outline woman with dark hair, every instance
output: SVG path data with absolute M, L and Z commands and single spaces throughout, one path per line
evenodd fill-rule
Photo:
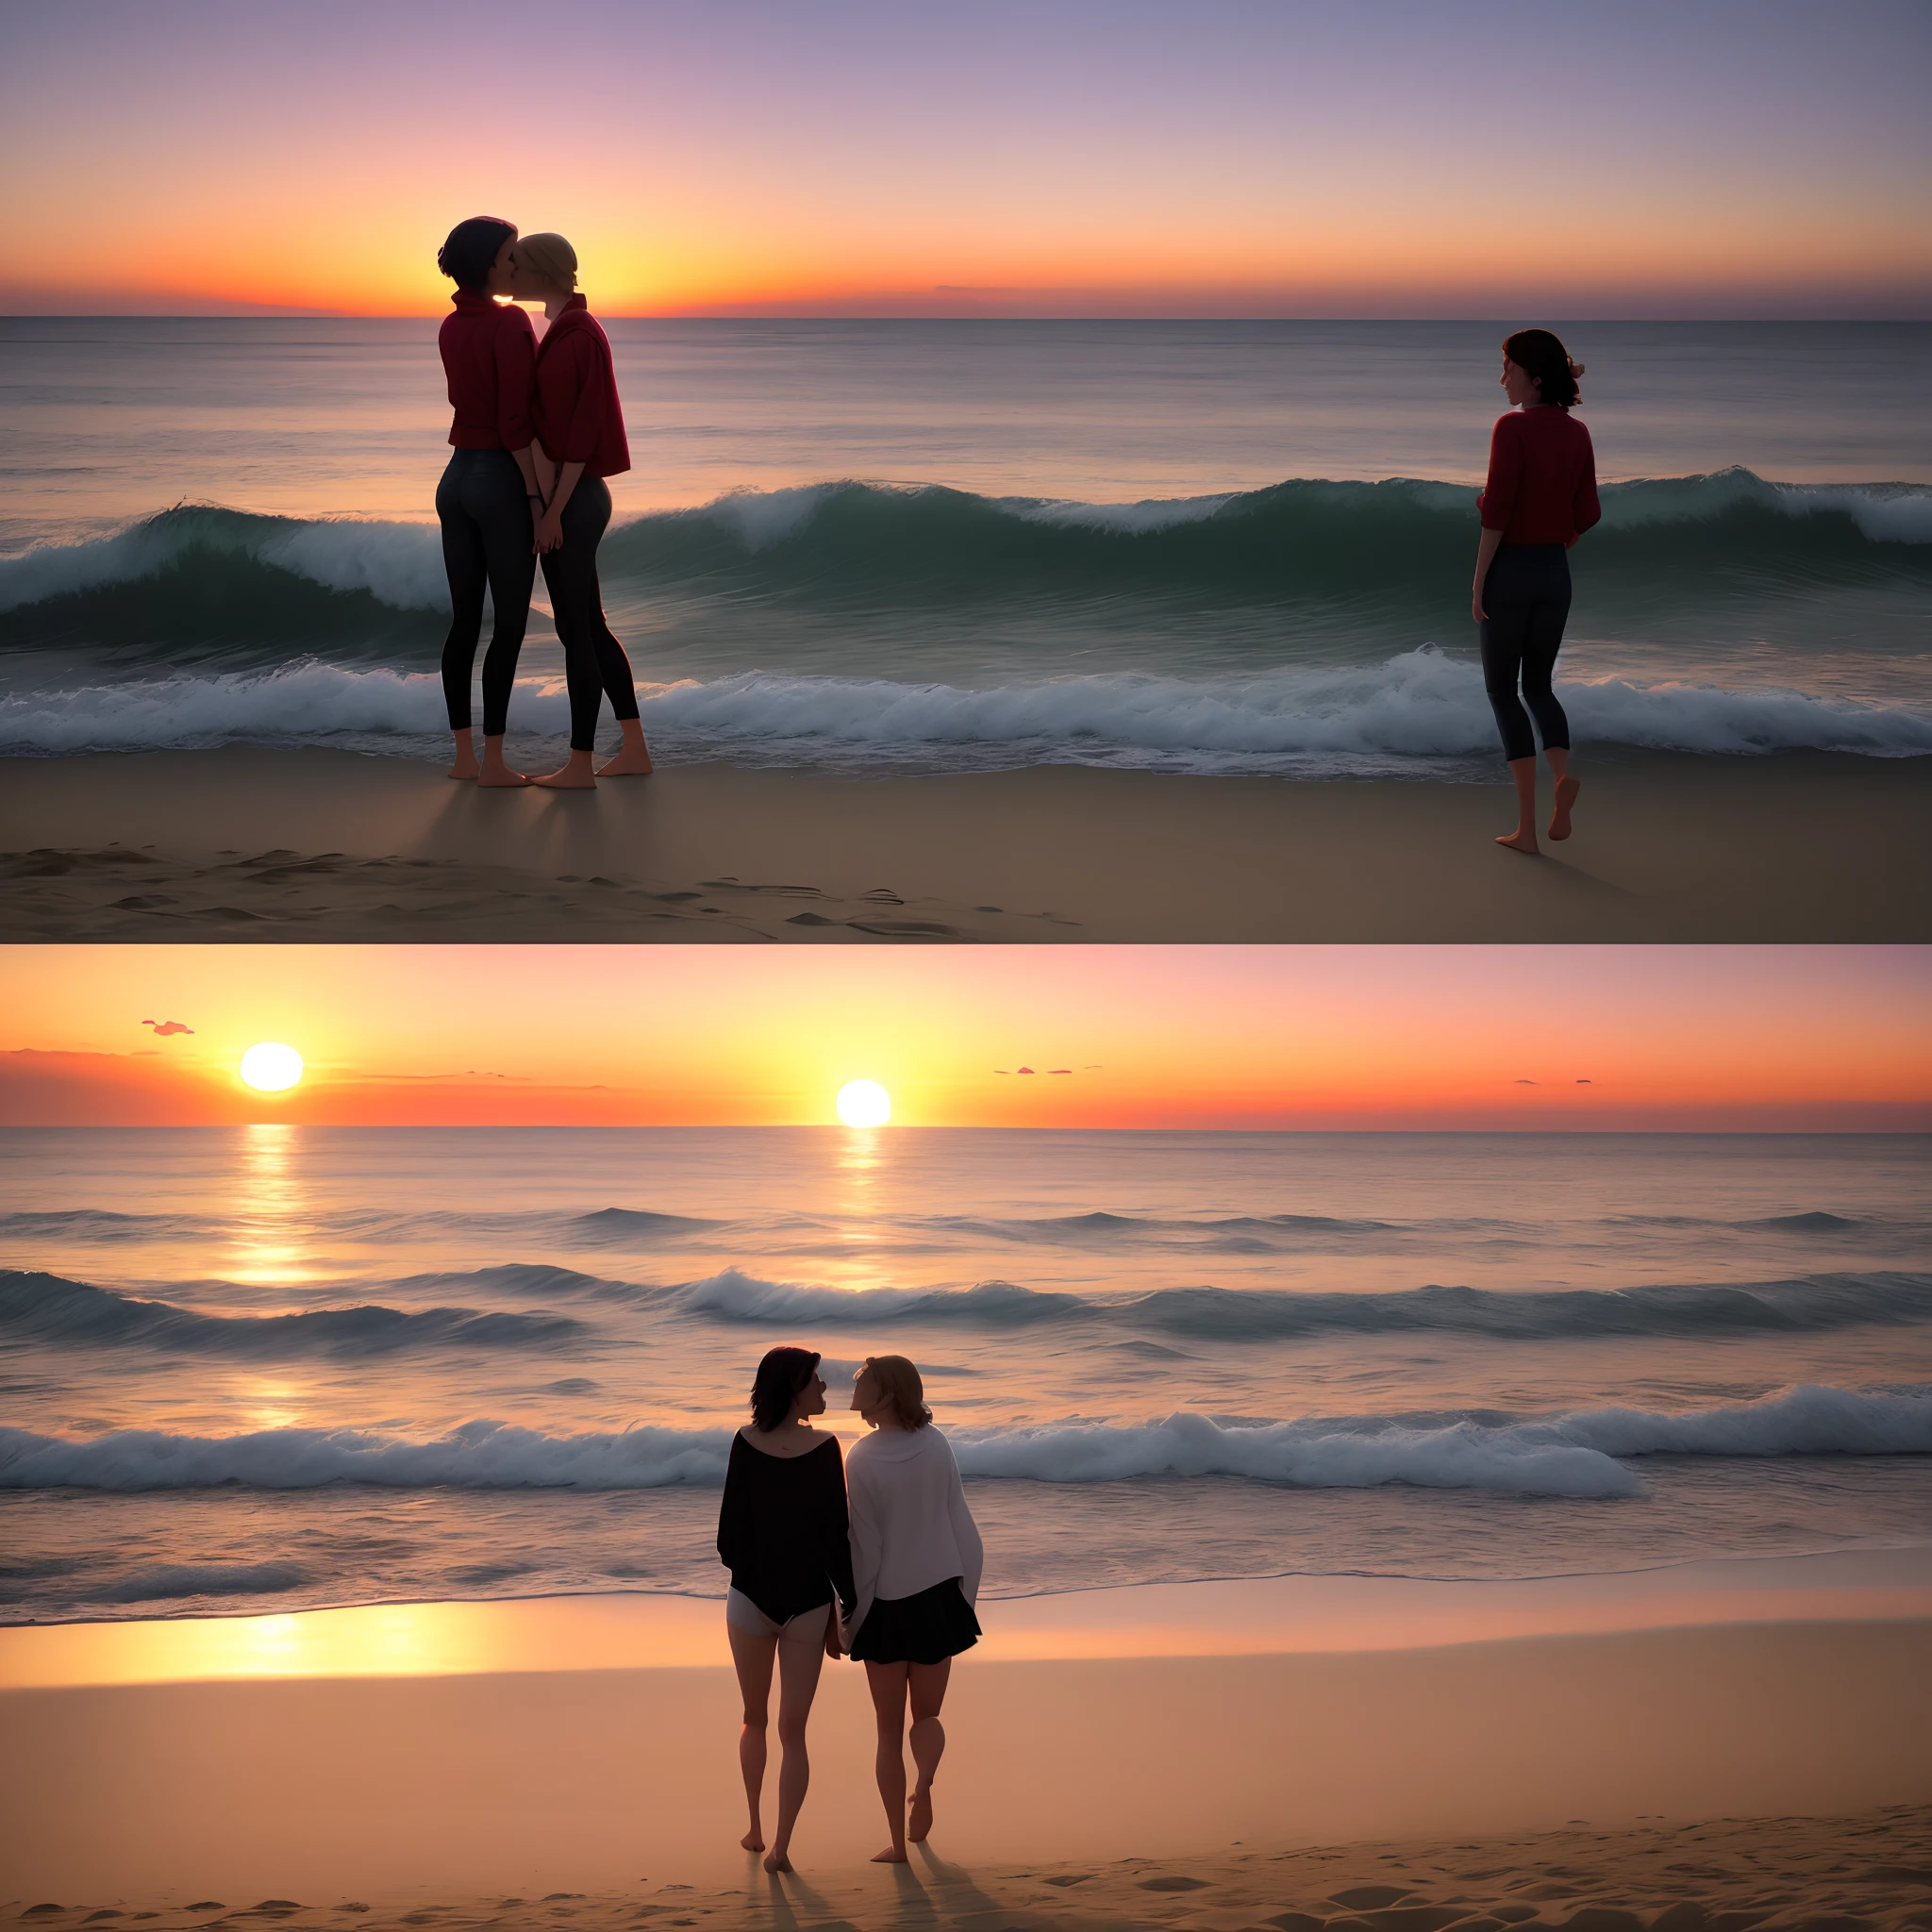
M 515 225 L 486 215 L 458 224 L 438 254 L 438 267 L 457 283 L 453 313 L 442 322 L 439 341 L 454 418 L 448 440 L 455 449 L 435 494 L 454 616 L 441 659 L 445 700 L 456 749 L 449 776 L 490 786 L 523 786 L 531 781 L 504 764 L 502 743 L 535 574 L 532 547 L 533 510 L 541 501 L 532 453 L 536 346 L 533 327 L 524 311 L 494 299 L 510 293 Z M 471 685 L 487 585 L 493 607 L 493 628 L 483 667 L 484 756 L 478 766 L 472 729 Z
M 851 1655 L 865 1661 L 877 1729 L 875 1774 L 892 1840 L 874 1862 L 907 1862 L 907 1841 L 924 1841 L 933 1823 L 932 1787 L 946 1740 L 941 1718 L 953 1657 L 974 1644 L 981 1631 L 974 1607 L 983 1567 L 983 1545 L 964 1497 L 960 1476 L 951 1447 L 932 1424 L 919 1372 L 904 1356 L 868 1357 L 856 1380 L 852 1405 L 874 1432 L 855 1445 L 848 1463 L 853 1573 L 858 1601 L 849 1622 Z M 909 1740 L 917 1776 L 908 1806 L 904 1757 L 908 1701 L 911 1718 Z
M 611 498 L 604 478 L 629 469 L 630 462 L 609 342 L 575 288 L 578 266 L 574 247 L 559 234 L 521 237 L 514 250 L 514 287 L 519 297 L 541 300 L 549 325 L 536 358 L 536 467 L 544 500 L 535 537 L 564 655 L 571 720 L 570 756 L 563 767 L 533 782 L 554 789 L 589 789 L 603 775 L 647 775 L 652 771 L 627 656 L 605 622 L 596 560 L 597 548 L 610 520 Z M 600 699 L 607 691 L 623 734 L 623 748 L 601 767 L 591 765 Z
M 1553 691 L 1552 676 L 1573 595 L 1566 551 L 1601 518 L 1589 429 L 1568 413 L 1580 399 L 1576 379 L 1585 372 L 1552 332 L 1527 328 L 1506 339 L 1501 380 L 1513 408 L 1494 425 L 1487 483 L 1478 500 L 1482 528 L 1471 606 L 1479 627 L 1484 678 L 1515 785 L 1519 815 L 1516 829 L 1495 842 L 1536 856 L 1536 740 L 1529 717 L 1533 714 L 1555 785 L 1555 804 L 1548 833 L 1553 841 L 1568 839 L 1580 783 L 1569 774 L 1570 739 L 1566 715 Z
M 835 1593 L 849 1612 L 855 1601 L 843 1474 L 838 1438 L 810 1424 L 827 1407 L 819 1354 L 791 1346 L 770 1350 L 758 1363 L 752 1392 L 752 1422 L 733 1436 L 716 1543 L 731 1576 L 724 1616 L 744 1707 L 739 1753 L 749 1809 L 749 1829 L 740 1843 L 752 1853 L 765 1849 L 759 1810 L 767 1757 L 768 1703 L 775 1659 L 780 1682 L 778 1727 L 782 1751 L 776 1831 L 763 1863 L 766 1872 L 790 1872 L 789 1843 L 810 1780 L 805 1730 L 825 1656 L 840 1656 L 840 1627 L 833 1607 Z

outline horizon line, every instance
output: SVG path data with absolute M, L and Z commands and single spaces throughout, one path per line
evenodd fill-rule
M 1510 324 L 1509 314 L 1251 314 L 1149 313 L 1041 314 L 806 311 L 788 313 L 706 312 L 635 312 L 598 310 L 604 320 L 667 323 L 828 322 L 1113 324 L 1325 324 L 1333 325 L 1444 324 Z M 250 311 L 224 308 L 85 311 L 0 310 L 0 321 L 93 322 L 152 320 L 294 321 L 321 320 L 420 321 L 441 318 L 445 310 L 432 308 L 408 312 L 268 307 Z M 1677 315 L 1570 314 L 1542 310 L 1543 320 L 1570 325 L 1925 325 L 1932 323 L 1932 313 L 1905 315 Z

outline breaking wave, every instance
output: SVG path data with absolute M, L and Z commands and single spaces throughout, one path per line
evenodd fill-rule
M 1203 1340 L 1282 1340 L 1326 1333 L 1460 1332 L 1505 1340 L 1814 1332 L 1868 1324 L 1907 1324 L 1932 1321 L 1932 1275 L 1904 1271 L 1821 1274 L 1741 1284 L 1640 1286 L 1620 1289 L 1520 1291 L 1431 1285 L 1408 1291 L 1371 1292 L 1227 1290 L 1208 1286 L 1163 1289 L 1138 1295 L 1095 1296 L 989 1281 L 965 1289 L 888 1289 L 858 1291 L 770 1281 L 731 1268 L 696 1282 L 649 1291 L 686 1314 L 745 1324 L 823 1321 L 845 1327 L 935 1320 L 1008 1329 L 1058 1321 L 1099 1322 Z
M 173 1352 L 256 1357 L 311 1356 L 361 1357 L 428 1347 L 525 1349 L 548 1347 L 584 1335 L 587 1324 L 570 1316 L 485 1312 L 460 1307 L 440 1307 L 411 1312 L 376 1305 L 268 1315 L 214 1315 L 163 1302 L 145 1301 L 49 1274 L 0 1271 L 0 1335 L 14 1342 L 95 1346 L 138 1346 Z
M 1641 1493 L 1641 1481 L 1626 1461 L 1650 1455 L 1744 1457 L 1932 1455 L 1932 1387 L 1864 1391 L 1802 1385 L 1756 1401 L 1674 1413 L 1612 1407 L 1540 1418 L 1490 1412 L 1414 1417 L 1361 1416 L 1271 1421 L 1181 1412 L 1139 1425 L 1082 1423 L 955 1434 L 953 1441 L 962 1473 L 974 1478 L 1079 1483 L 1215 1474 L 1306 1488 L 1372 1488 L 1386 1484 L 1607 1500 Z M 129 1428 L 81 1441 L 0 1427 L 0 1489 L 84 1488 L 124 1491 L 175 1490 L 231 1483 L 278 1491 L 350 1483 L 392 1487 L 633 1489 L 722 1483 L 731 1438 L 728 1429 L 681 1431 L 652 1426 L 563 1437 L 480 1419 L 435 1441 L 412 1441 L 360 1431 L 288 1428 L 221 1438 Z
M 1438 763 L 1494 759 L 1494 724 L 1477 666 L 1427 644 L 1373 663 L 1185 677 L 1120 671 L 1002 683 L 980 689 L 878 678 L 753 673 L 639 689 L 646 733 L 674 758 L 836 769 L 990 770 L 1052 762 L 1208 774 L 1415 774 Z M 355 668 L 311 658 L 273 671 L 173 675 L 0 696 L 0 752 L 32 756 L 140 748 L 203 749 L 233 741 L 336 743 L 363 750 L 417 751 L 446 737 L 440 678 L 426 672 Z M 1932 715 L 1909 707 L 1794 691 L 1612 677 L 1558 687 L 1579 741 L 1697 753 L 1759 754 L 1802 748 L 1902 758 L 1932 753 Z M 567 732 L 568 701 L 559 685 L 527 678 L 517 686 L 516 728 L 553 738 Z

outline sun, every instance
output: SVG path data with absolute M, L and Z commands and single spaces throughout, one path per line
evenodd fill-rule
M 858 1080 L 847 1084 L 840 1090 L 836 1101 L 836 1110 L 841 1121 L 850 1127 L 868 1128 L 886 1124 L 891 1119 L 891 1102 L 888 1091 L 875 1081 Z
M 271 1092 L 285 1091 L 295 1086 L 303 1076 L 304 1063 L 300 1054 L 291 1047 L 281 1043 L 262 1042 L 250 1047 L 242 1056 L 239 1069 L 240 1076 L 246 1085 L 258 1091 Z

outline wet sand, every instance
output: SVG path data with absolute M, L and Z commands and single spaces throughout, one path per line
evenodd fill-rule
M 771 1881 L 746 1865 L 734 1883 L 698 1888 L 646 1878 L 612 1890 L 399 1899 L 141 1902 L 137 1893 L 109 1907 L 50 1899 L 3 1910 L 51 1929 L 142 1919 L 156 1932 L 192 1927 L 356 1927 L 359 1932 L 571 1924 L 574 1932 L 702 1926 L 712 1932 L 960 1927 L 960 1932 L 1055 1932 L 1055 1928 L 1200 1928 L 1200 1932 L 1918 1932 L 1932 1922 L 1932 1806 L 1885 1807 L 1848 1816 L 1643 1823 L 1609 1830 L 1587 1825 L 1510 1837 L 1369 1840 L 1314 1848 L 1247 1842 L 1197 1857 L 961 1864 L 919 1846 L 907 1866 L 844 1868 Z
M 1932 1630 L 1916 1571 L 1834 1571 L 1850 1593 L 1836 1616 L 1815 1596 L 1789 1600 L 1807 1619 L 1601 1630 L 1576 1623 L 1674 1614 L 1647 1584 L 1591 1611 L 1585 1578 L 1566 1591 L 1439 1584 L 1405 1596 L 1338 1579 L 1332 1591 L 1192 1585 L 990 1606 L 988 1644 L 956 1666 L 931 1857 L 899 1878 L 865 1864 L 882 1842 L 863 1674 L 828 1665 L 812 1723 L 813 1789 L 794 1849 L 800 1876 L 776 1902 L 741 1853 L 735 1680 L 718 1657 L 719 1606 L 683 1601 L 621 1617 L 591 1603 L 394 1607 L 198 1622 L 193 1658 L 161 1623 L 0 1632 L 0 1898 L 93 1911 L 221 1912 L 272 1899 L 504 1923 L 505 1897 L 597 1918 L 656 1907 L 721 1924 L 958 1920 L 1000 1928 L 1081 1916 L 1124 1924 L 1178 1919 L 1230 1932 L 1291 1910 L 1332 1920 L 1338 1878 L 1393 1874 L 1443 1908 L 1558 1897 L 1644 1911 L 1693 1895 L 1717 1911 L 1745 1895 L 1837 1914 L 1867 1865 L 1928 1863 L 1923 1847 L 1854 1859 L 1839 1825 L 1780 1823 L 1744 1831 L 1734 1851 L 1773 1861 L 1699 1876 L 1701 1820 L 1831 1820 L 1886 1806 L 1932 1805 Z M 1453 1873 L 1383 1849 L 1329 1861 L 1299 1853 L 1377 1839 L 1462 1843 Z M 1562 1846 L 1467 1854 L 1468 1840 L 1570 1831 Z M 1421 1642 L 1432 1633 L 1521 1629 L 1527 1622 L 1565 1633 Z M 1723 1614 L 1698 1583 L 1681 1615 Z M 1882 1886 L 1854 1916 L 1898 1912 Z M 1365 1932 L 1440 1932 L 1416 1919 Z M 1779 1609 L 1767 1574 L 1757 1614 Z
M 1909 942 L 1932 940 L 1932 759 L 1882 760 L 1820 754 L 1729 758 L 1623 753 L 1579 762 L 1587 785 L 1573 841 L 1531 860 L 1492 845 L 1512 809 L 1505 785 L 1203 778 L 1055 767 L 983 774 L 858 780 L 713 765 L 669 769 L 645 781 L 607 781 L 595 793 L 480 792 L 423 763 L 317 750 L 233 749 L 0 762 L 0 941 L 408 941 L 832 942 Z

